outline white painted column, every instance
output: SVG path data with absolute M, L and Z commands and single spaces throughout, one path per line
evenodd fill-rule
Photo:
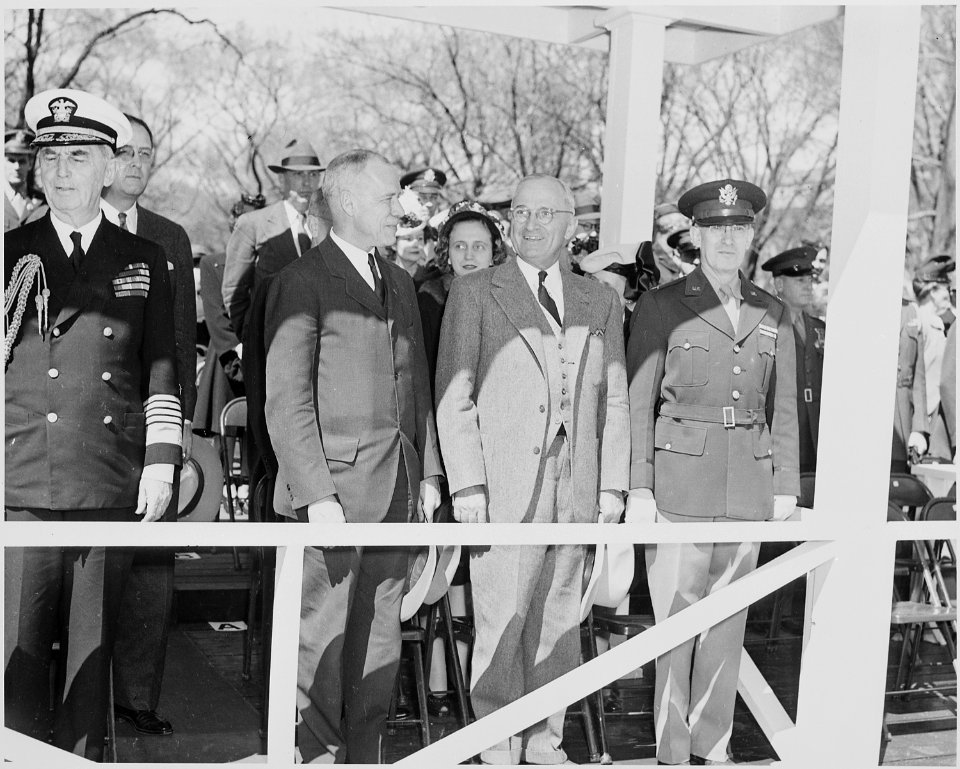
M 603 17 L 597 22 L 611 32 L 610 59 L 604 151 L 600 239 L 605 244 L 651 239 L 661 125 L 660 116 L 666 26 L 670 19 L 646 16 L 622 9 Z
M 269 710 L 267 730 L 267 764 L 274 766 L 293 766 L 295 753 L 295 727 L 300 618 L 304 549 L 303 545 L 277 548 L 271 651 L 271 663 L 269 683 Z
M 838 154 L 832 238 L 830 286 L 819 445 L 817 496 L 813 517 L 827 519 L 836 529 L 839 556 L 832 565 L 818 569 L 813 581 L 812 624 L 802 666 L 798 708 L 796 757 L 809 766 L 875 766 L 878 761 L 888 644 L 894 541 L 881 535 L 886 517 L 902 275 L 904 256 L 918 58 L 920 6 L 846 6 Z M 853 643 L 856 652 L 840 656 Z

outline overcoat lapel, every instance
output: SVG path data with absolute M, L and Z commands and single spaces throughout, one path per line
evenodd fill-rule
M 743 298 L 741 305 L 739 319 L 739 327 L 737 332 L 736 341 L 742 341 L 759 325 L 767 313 L 769 306 L 767 299 L 761 294 L 751 282 L 744 277 L 741 272 L 741 291 Z
M 541 372 L 545 377 L 546 367 L 543 346 L 543 338 L 545 334 L 553 335 L 519 268 L 514 260 L 508 260 L 496 270 L 491 282 L 491 294 L 520 334 L 537 360 Z
M 388 313 L 379 298 L 357 271 L 343 252 L 331 239 L 327 238 L 319 246 L 323 258 L 331 274 L 344 282 L 344 288 L 347 295 L 382 319 L 386 319 Z
M 689 274 L 686 280 L 684 296 L 682 300 L 685 305 L 711 325 L 732 339 L 734 335 L 734 330 L 729 317 L 720 302 L 719 298 L 699 267 Z
M 563 288 L 564 308 L 563 326 L 567 349 L 574 366 L 578 367 L 590 329 L 591 309 L 588 296 L 579 282 L 572 279 L 571 275 L 561 269 L 561 280 Z

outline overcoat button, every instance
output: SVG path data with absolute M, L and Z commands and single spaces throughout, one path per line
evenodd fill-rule
M 736 366 L 733 368 L 733 372 L 736 376 L 737 375 L 741 374 L 742 370 L 740 366 Z
M 111 373 L 109 372 L 103 372 L 101 376 L 102 380 L 106 382 L 110 381 L 112 377 Z
M 51 412 L 47 414 L 47 420 L 51 423 L 55 423 L 58 419 L 58 415 L 53 412 Z
M 112 328 L 108 326 L 103 329 L 103 335 L 108 338 L 112 337 L 113 336 L 113 332 Z
M 59 374 L 59 373 L 58 369 L 54 368 L 50 368 L 52 369 L 49 369 L 48 374 L 50 378 L 54 379 L 58 378 Z

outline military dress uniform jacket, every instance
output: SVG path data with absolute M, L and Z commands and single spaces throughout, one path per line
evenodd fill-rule
M 566 506 L 577 522 L 596 522 L 599 491 L 603 489 L 626 490 L 629 452 L 628 415 L 622 333 L 622 308 L 618 296 L 608 287 L 561 269 L 564 305 L 563 340 L 555 335 L 513 257 L 500 265 L 453 280 L 443 319 L 436 377 L 437 414 L 450 493 L 476 485 L 486 485 L 490 522 L 531 521 L 536 512 L 542 481 L 542 462 L 562 426 L 570 445 L 571 498 Z M 548 344 L 558 356 L 559 368 L 549 375 Z
M 161 246 L 165 255 L 169 274 L 173 305 L 177 367 L 183 417 L 186 421 L 193 419 L 197 396 L 196 373 L 197 360 L 196 339 L 197 320 L 196 315 L 196 290 L 190 241 L 183 227 L 167 218 L 153 212 L 138 205 L 137 234 Z
M 383 303 L 329 236 L 270 280 L 264 309 L 264 347 L 266 351 L 265 415 L 270 438 L 280 466 L 275 499 L 278 513 L 285 514 L 336 493 L 348 522 L 380 522 L 388 512 L 402 458 L 414 504 L 422 478 L 442 474 L 420 319 L 412 279 L 400 268 L 377 257 L 386 297 Z
M 223 301 L 238 339 L 245 340 L 245 323 L 255 289 L 264 278 L 275 274 L 300 256 L 295 235 L 292 230 L 283 201 L 279 201 L 265 208 L 247 213 L 239 218 L 226 246 L 222 288 Z
M 179 464 L 181 420 L 176 377 L 174 332 L 167 269 L 158 246 L 102 220 L 77 274 L 48 216 L 5 234 L 4 284 L 9 286 L 12 270 L 20 258 L 33 253 L 41 258 L 51 294 L 47 329 L 40 329 L 32 289 L 5 375 L 5 505 L 50 509 L 99 509 L 135 506 L 143 465 L 158 463 Z
M 741 274 L 742 299 L 737 331 L 700 267 L 686 277 L 643 294 L 634 313 L 627 355 L 632 435 L 631 488 L 652 488 L 660 511 L 688 516 L 766 520 L 772 516 L 774 494 L 799 496 L 795 344 L 789 312 L 780 300 L 755 286 Z M 773 398 L 773 430 L 768 427 L 765 409 L 768 396 Z M 782 386 L 773 394 L 769 386 L 775 371 Z
M 796 347 L 797 377 L 796 381 L 799 447 L 799 472 L 815 472 L 817 454 L 825 338 L 825 322 L 804 312 L 803 316 L 806 335 L 804 340 L 794 328 Z M 773 426 L 773 410 L 775 398 L 769 397 L 766 406 L 768 425 Z M 771 381 L 771 392 L 776 390 L 776 371 Z

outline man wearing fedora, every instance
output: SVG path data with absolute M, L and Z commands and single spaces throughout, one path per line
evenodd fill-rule
M 47 208 L 42 198 L 38 196 L 32 188 L 31 179 L 35 158 L 35 149 L 30 145 L 34 138 L 33 132 L 24 128 L 6 130 L 4 151 L 6 168 L 4 192 L 4 232 L 40 218 L 46 213 Z
M 627 353 L 632 441 L 630 490 L 627 503 L 627 521 L 688 522 L 784 519 L 794 510 L 799 489 L 796 404 L 795 347 L 790 313 L 780 300 L 756 287 L 740 270 L 754 235 L 753 220 L 766 204 L 765 192 L 749 182 L 725 179 L 702 184 L 686 192 L 678 202 L 679 211 L 692 219 L 691 240 L 701 250 L 701 264 L 687 276 L 643 294 L 636 309 Z M 727 763 L 746 613 L 744 609 L 657 658 L 654 706 L 658 761 L 666 764 Z M 646 562 L 655 619 L 659 622 L 756 568 L 758 543 L 719 542 L 648 544 Z M 772 423 L 767 423 L 767 398 L 774 398 Z M 776 372 L 778 387 L 774 396 L 769 385 Z
M 565 183 L 555 177 L 537 174 L 523 178 L 513 196 L 511 236 L 518 258 L 452 281 L 442 325 L 436 379 L 437 419 L 455 518 L 462 523 L 575 522 L 619 523 L 628 476 L 628 415 L 620 298 L 609 288 L 561 267 L 560 260 L 576 227 L 573 195 Z M 470 566 L 476 635 L 472 664 L 471 698 L 476 716 L 484 717 L 575 668 L 580 660 L 579 622 L 585 547 L 578 545 L 472 547 Z M 567 758 L 562 746 L 565 708 L 481 752 L 483 763 L 563 764 Z
M 118 148 L 116 153 L 117 177 L 102 192 L 101 208 L 107 221 L 161 246 L 170 279 L 177 357 L 177 371 L 183 420 L 183 460 L 189 459 L 192 445 L 192 421 L 196 398 L 196 292 L 190 241 L 183 227 L 141 205 L 139 201 L 151 178 L 155 156 L 153 134 L 146 122 L 127 113 L 132 133 L 128 143 Z M 141 733 L 151 735 L 170 735 L 173 730 L 171 724 L 157 714 L 173 605 L 174 548 L 143 547 L 136 549 L 132 567 L 124 589 L 114 654 L 114 679 L 115 713 Z M 172 499 L 162 521 L 177 521 L 179 472 L 175 470 Z
M 815 472 L 816 466 L 825 339 L 825 323 L 808 312 L 814 300 L 813 287 L 817 270 L 813 264 L 819 250 L 812 246 L 801 246 L 780 253 L 763 264 L 762 268 L 771 273 L 777 294 L 790 311 L 796 346 L 796 385 L 799 445 L 799 472 Z M 772 423 L 775 398 L 768 398 L 766 404 L 768 423 Z M 777 385 L 776 370 L 771 380 L 771 391 L 775 391 Z
M 295 521 L 336 525 L 348 522 L 402 523 L 421 517 L 430 520 L 439 502 L 439 478 L 442 474 L 425 352 L 414 286 L 408 274 L 376 253 L 394 242 L 402 213 L 398 170 L 378 153 L 359 149 L 340 154 L 329 165 L 322 187 L 333 223 L 327 239 L 279 272 L 268 285 L 264 318 L 264 346 L 266 350 L 265 417 L 279 469 L 274 500 L 277 512 Z M 400 657 L 400 606 L 407 569 L 407 550 L 399 547 L 347 547 L 305 549 L 298 674 L 298 746 L 304 762 L 378 763 Z
M 312 233 L 308 230 L 307 209 L 311 195 L 317 190 L 324 170 L 313 147 L 303 140 L 293 140 L 287 146 L 279 163 L 267 167 L 277 175 L 282 199 L 264 208 L 244 214 L 239 218 L 227 244 L 221 289 L 224 303 L 237 337 L 243 342 L 245 324 L 255 290 L 264 279 L 276 273 L 310 249 Z
M 35 95 L 26 105 L 25 118 L 36 134 L 39 169 L 51 209 L 47 216 L 5 233 L 4 285 L 22 299 L 8 320 L 13 341 L 6 358 L 5 515 L 8 521 L 61 521 L 151 522 L 159 519 L 171 501 L 174 467 L 181 463 L 182 420 L 176 371 L 174 327 L 168 271 L 161 248 L 106 221 L 100 206 L 100 192 L 116 178 L 115 149 L 130 142 L 131 126 L 121 112 L 92 94 L 72 89 L 56 89 Z M 102 756 L 107 720 L 109 670 L 115 626 L 130 555 L 123 547 L 15 547 L 6 550 L 4 595 L 5 725 L 43 741 L 52 733 L 54 745 L 98 762 Z M 61 644 L 59 668 L 63 689 L 50 709 L 50 667 L 53 642 Z

